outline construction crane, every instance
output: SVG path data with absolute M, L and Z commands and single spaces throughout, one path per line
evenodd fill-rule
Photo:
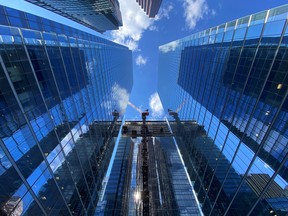
M 114 110 L 112 113 L 112 114 L 114 117 L 114 119 L 118 119 L 120 114 L 119 113 L 117 110 Z
M 149 177 L 148 156 L 148 140 L 147 136 L 149 132 L 148 127 L 146 123 L 146 117 L 150 115 L 148 109 L 144 111 L 143 111 L 132 103 L 128 101 L 128 104 L 138 112 L 141 114 L 142 120 L 141 133 L 142 139 L 140 145 L 139 143 L 140 154 L 140 158 L 139 169 L 137 180 L 137 186 L 138 184 L 134 197 L 135 201 L 139 204 L 136 208 L 137 215 L 144 216 L 149 216 Z M 126 134 L 128 130 L 126 126 L 124 132 Z M 137 137 L 137 134 L 134 134 L 135 137 Z M 132 136 L 133 138 L 133 133 Z
M 170 110 L 172 109 L 168 109 L 168 114 L 173 117 L 175 117 L 173 118 L 177 121 L 180 121 L 178 114 L 179 112 L 185 104 L 186 103 L 188 99 L 186 99 L 188 98 L 184 99 L 182 103 L 180 104 L 176 110 L 177 111 Z
M 146 124 L 146 118 L 149 114 L 148 109 L 146 111 L 142 112 L 142 124 L 143 122 L 142 129 L 142 140 L 140 145 L 142 145 L 141 151 L 142 161 L 141 167 L 142 177 L 142 215 L 145 216 L 149 216 L 149 180 L 148 175 L 149 177 L 148 157 L 148 138 L 147 140 L 148 127 Z

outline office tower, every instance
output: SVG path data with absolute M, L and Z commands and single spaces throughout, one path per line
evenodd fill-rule
M 161 5 L 162 1 L 163 0 L 136 0 L 141 7 L 146 13 L 150 18 L 154 18 L 157 14 Z
M 201 211 L 192 187 L 173 138 L 174 135 L 165 121 L 130 121 L 126 121 L 122 128 L 122 136 L 119 142 L 117 151 L 104 197 L 96 215 L 202 215 Z
M 158 89 L 159 95 L 165 110 L 169 109 L 169 122 L 177 125 L 181 132 L 177 134 L 176 139 L 186 165 L 204 214 L 209 215 L 286 215 L 288 211 L 288 204 L 287 193 L 281 197 L 267 197 L 276 187 L 286 189 L 288 178 L 288 129 L 287 125 L 288 115 L 288 100 L 287 51 L 288 35 L 287 20 L 288 4 L 284 6 L 261 12 L 226 23 L 169 43 L 159 47 L 159 66 Z M 255 181 L 251 185 L 251 176 L 265 176 L 265 181 Z M 185 126 L 182 122 L 188 120 L 195 121 L 195 126 Z M 257 193 L 254 187 L 257 185 L 261 189 Z
M 0 6 L 0 109 L 0 210 L 2 215 L 93 215 L 95 210 L 101 189 L 101 183 L 105 176 L 111 157 L 118 131 L 117 127 L 128 102 L 133 80 L 132 69 L 132 55 L 128 48 L 109 41 L 53 21 L 6 7 Z
M 62 1 L 56 0 L 24 0 L 29 2 L 58 14 L 81 24 L 101 33 L 107 30 L 114 30 L 119 28 L 119 26 L 122 26 L 122 18 L 119 4 L 118 0 L 90 0 L 86 1 L 76 0 L 60 0 Z

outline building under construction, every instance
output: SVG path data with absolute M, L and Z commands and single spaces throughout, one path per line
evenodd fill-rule
M 237 184 L 241 181 L 242 177 L 234 168 L 230 168 L 230 173 L 226 173 L 230 163 L 217 147 L 212 139 L 208 137 L 204 126 L 194 121 L 188 121 L 180 120 L 177 112 L 168 109 L 169 115 L 175 120 L 170 122 L 162 121 L 146 121 L 147 111 L 142 113 L 142 121 L 126 121 L 120 129 L 120 124 L 116 125 L 116 131 L 121 131 L 121 136 L 118 145 L 102 205 L 102 211 L 98 211 L 96 215 L 136 215 L 140 216 L 161 215 L 202 215 L 209 212 L 215 204 L 215 214 L 222 216 L 229 204 L 229 197 L 235 193 Z M 242 195 L 236 198 L 244 207 L 251 204 L 248 200 L 256 200 L 262 190 L 258 185 L 264 185 L 268 180 L 268 175 L 253 174 L 243 183 L 242 188 L 237 192 Z M 276 208 L 280 215 L 288 209 L 285 203 L 286 190 L 281 189 L 278 184 L 274 182 L 272 191 L 268 191 L 260 204 L 270 209 L 270 214 L 274 213 Z M 217 196 L 218 191 L 222 192 L 218 195 L 222 205 L 216 205 L 213 201 Z M 221 188 L 221 184 L 226 178 L 230 185 Z M 262 208 L 257 208 L 257 213 L 263 216 Z M 232 211 L 232 215 L 241 215 L 236 211 Z
M 146 116 L 150 113 L 142 112 L 142 121 L 127 121 L 122 127 L 122 134 L 118 144 L 117 150 L 105 193 L 102 205 L 102 211 L 98 210 L 97 215 L 157 215 L 202 215 L 199 205 L 193 191 L 193 187 L 190 180 L 183 163 L 174 139 L 174 135 L 166 121 L 146 121 Z

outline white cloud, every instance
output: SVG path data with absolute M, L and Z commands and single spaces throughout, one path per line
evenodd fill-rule
M 136 65 L 141 66 L 142 65 L 146 65 L 147 62 L 147 58 L 145 58 L 141 55 L 138 55 L 136 59 Z
M 163 118 L 164 112 L 159 96 L 157 92 L 156 92 L 152 94 L 149 99 L 149 104 L 151 116 L 153 118 L 158 118 L 156 119 Z
M 171 42 L 162 46 L 159 47 L 159 51 L 165 53 L 172 51 L 175 51 L 179 44 L 179 43 L 178 41 L 174 41 L 172 42 Z
M 163 8 L 165 7 L 161 7 L 158 13 L 155 18 L 157 20 L 159 20 L 163 18 L 169 19 L 170 17 L 169 15 L 172 9 L 173 9 L 173 5 L 170 3 L 170 4 L 166 6 L 168 7 Z
M 197 23 L 200 19 L 203 19 L 203 16 L 208 14 L 210 12 L 208 6 L 208 5 L 205 0 L 184 0 L 183 5 L 184 11 L 184 15 L 187 27 L 190 29 L 194 29 Z
M 124 113 L 128 104 L 129 100 L 129 96 L 130 96 L 128 92 L 125 88 L 121 88 L 118 84 L 115 83 L 112 87 L 112 97 L 114 101 L 115 102 L 116 102 L 117 107 L 121 113 Z
M 113 41 L 127 46 L 133 51 L 138 50 L 138 43 L 141 38 L 144 31 L 147 30 L 157 30 L 157 28 L 153 27 L 154 22 L 163 18 L 169 18 L 169 13 L 173 7 L 168 5 L 167 8 L 163 9 L 162 15 L 157 18 L 153 19 L 149 18 L 135 0 L 127 1 L 129 0 L 119 0 L 121 13 L 122 14 L 123 26 L 119 28 L 119 30 L 110 31 L 110 35 Z
M 149 28 L 150 31 L 158 31 L 158 27 L 155 25 L 151 25 Z
M 119 28 L 119 30 L 112 31 L 111 33 L 112 39 L 116 42 L 123 44 L 129 47 L 129 49 L 133 50 L 133 51 L 137 50 L 138 46 L 138 41 L 141 39 L 143 31 L 149 28 L 150 24 L 151 26 L 153 22 L 153 20 L 149 18 L 141 8 L 136 1 L 119 0 L 120 6 L 120 8 L 122 16 L 123 24 L 123 26 Z
M 106 100 L 102 102 L 101 105 L 103 107 L 107 110 L 109 111 L 107 112 L 111 112 L 112 110 L 112 104 L 110 100 Z
M 212 16 L 215 16 L 216 14 L 216 12 L 213 8 L 211 11 Z
M 117 84 L 115 82 L 111 89 L 111 97 L 108 99 L 104 100 L 101 104 L 102 107 L 105 108 L 106 111 L 111 113 L 114 109 L 115 109 L 122 114 L 126 112 L 125 111 L 129 101 L 129 95 L 128 91 L 124 88 L 121 87 Z

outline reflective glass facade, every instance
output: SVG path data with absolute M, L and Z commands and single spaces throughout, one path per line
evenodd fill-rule
M 197 199 L 178 150 L 173 134 L 166 121 L 146 121 L 147 131 L 147 137 L 144 138 L 144 131 L 143 122 L 130 121 L 126 121 L 122 128 L 122 136 L 120 139 L 110 175 L 103 198 L 98 204 L 96 215 L 153 215 L 203 215 Z M 148 197 L 145 197 L 145 186 L 147 186 L 147 191 Z M 147 145 L 145 151 L 144 141 Z
M 122 137 L 118 144 L 117 150 L 113 164 L 105 192 L 104 199 L 103 207 L 101 212 L 100 210 L 97 215 L 126 215 L 128 207 L 129 193 L 131 177 L 131 167 L 132 163 L 133 153 L 134 144 L 130 138 L 124 138 Z
M 128 48 L 95 36 L 49 20 L 9 8 L 0 6 L 0 146 L 0 210 L 2 215 L 93 215 L 96 207 L 102 182 L 109 164 L 118 131 L 116 127 L 126 107 L 132 86 L 132 55 Z
M 38 6 L 42 7 L 60 15 L 79 23 L 99 32 L 104 32 L 107 30 L 113 30 L 118 29 L 119 26 L 122 26 L 122 18 L 119 4 L 118 0 L 88 0 L 84 1 L 78 0 L 25 0 Z
M 288 4 L 280 7 L 241 18 L 203 31 L 159 47 L 159 79 L 158 90 L 160 98 L 165 109 L 169 109 L 169 120 L 177 128 L 181 128 L 176 137 L 191 179 L 205 215 L 286 215 L 288 211 L 287 185 L 288 187 L 288 129 L 287 125 L 288 115 L 288 63 L 287 59 L 288 31 L 287 24 Z M 191 120 L 195 121 L 195 126 L 188 126 L 183 124 L 183 120 Z

